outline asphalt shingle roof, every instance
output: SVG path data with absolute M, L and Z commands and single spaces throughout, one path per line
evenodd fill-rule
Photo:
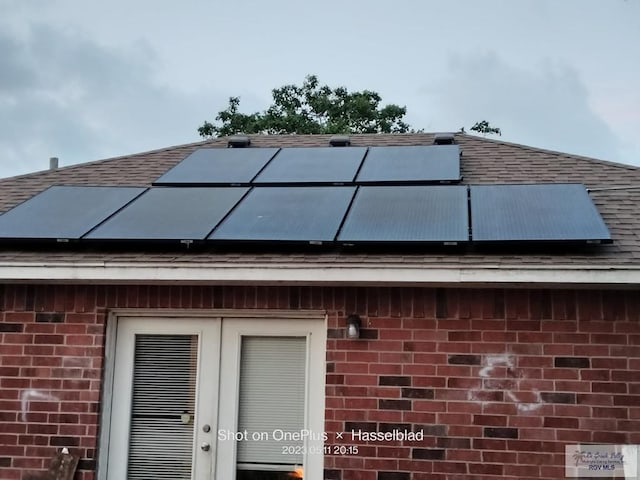
M 95 261 L 207 263 L 315 263 L 369 264 L 374 263 L 404 264 L 420 266 L 436 265 L 499 266 L 504 264 L 521 265 L 596 267 L 640 267 L 640 217 L 637 212 L 640 201 L 640 168 L 463 134 L 456 134 L 456 141 L 462 150 L 461 169 L 464 183 L 474 184 L 493 183 L 584 183 L 591 191 L 591 196 L 611 233 L 614 244 L 601 246 L 591 251 L 528 253 L 414 253 L 402 252 L 378 254 L 373 253 L 313 252 L 299 253 L 222 253 L 211 250 L 197 252 L 181 251 L 161 252 L 93 251 L 83 250 L 75 252 L 68 249 L 30 250 L 0 247 L 0 262 L 66 262 Z M 0 180 L 0 212 L 4 212 L 51 185 L 148 185 L 194 150 L 204 146 L 226 148 L 226 138 L 212 140 L 77 165 Z M 351 135 L 351 146 L 402 145 L 428 145 L 433 143 L 433 134 L 415 134 Z M 330 135 L 289 135 L 285 136 L 252 136 L 252 147 L 328 146 Z

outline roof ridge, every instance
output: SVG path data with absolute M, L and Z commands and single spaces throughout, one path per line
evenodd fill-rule
M 5 178 L 0 178 L 0 184 L 17 180 L 33 179 L 59 172 L 72 172 L 77 169 L 91 168 L 119 160 L 129 160 L 176 150 L 210 145 L 215 146 L 224 146 L 229 136 L 225 136 L 148 150 L 131 154 L 120 155 L 103 159 L 94 160 L 61 167 L 54 170 L 46 169 Z M 572 159 L 634 172 L 640 171 L 640 166 L 631 165 L 548 149 L 497 139 L 488 138 L 468 133 L 455 132 L 454 136 L 482 144 L 494 144 L 518 149 L 535 154 L 546 154 L 568 159 Z M 428 140 L 433 138 L 434 132 L 416 132 L 414 133 L 399 133 L 369 134 L 359 133 L 350 135 L 355 138 L 380 137 L 413 137 Z M 330 134 L 278 134 L 274 135 L 250 134 L 250 138 L 257 138 L 284 139 L 293 137 L 304 138 L 311 138 L 330 137 Z
M 506 146 L 519 148 L 530 152 L 543 153 L 590 162 L 624 169 L 636 171 L 640 170 L 640 165 L 633 165 L 607 160 L 571 153 L 538 147 L 512 142 L 497 139 L 481 137 L 482 136 L 466 133 L 457 132 L 454 134 L 469 138 L 476 139 L 484 142 L 488 142 Z

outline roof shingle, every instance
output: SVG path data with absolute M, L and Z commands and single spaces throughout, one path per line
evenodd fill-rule
M 321 253 L 222 253 L 214 251 L 192 252 L 140 252 L 72 251 L 68 249 L 24 250 L 16 248 L 0 250 L 0 262 L 85 262 L 89 261 L 110 262 L 250 263 L 328 263 L 365 264 L 378 262 L 420 266 L 443 265 L 491 266 L 512 265 L 619 267 L 640 267 L 640 217 L 637 212 L 640 201 L 640 168 L 456 133 L 456 140 L 462 151 L 461 168 L 464 184 L 504 183 L 582 183 L 590 189 L 593 200 L 610 230 L 614 243 L 591 251 L 523 254 L 513 253 L 406 253 L 386 254 L 325 252 Z M 5 211 L 52 185 L 148 185 L 194 150 L 204 146 L 226 148 L 226 138 L 217 139 L 34 173 L 0 180 L 0 213 Z M 418 134 L 351 135 L 351 146 L 416 145 L 433 144 L 433 134 Z M 251 136 L 252 147 L 327 146 L 331 135 Z

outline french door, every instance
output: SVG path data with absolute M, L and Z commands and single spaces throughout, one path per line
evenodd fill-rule
M 108 424 L 107 468 L 99 470 L 99 477 L 108 480 L 211 480 L 290 480 L 293 472 L 307 479 L 322 478 L 323 455 L 325 325 L 323 318 L 179 318 L 122 316 L 118 318 L 114 354 L 110 414 L 102 420 Z

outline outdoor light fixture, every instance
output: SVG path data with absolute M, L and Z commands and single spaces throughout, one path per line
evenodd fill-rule
M 346 327 L 346 334 L 347 338 L 354 339 L 358 339 L 360 336 L 361 320 L 358 315 L 352 314 L 347 317 L 346 322 L 347 326 Z

